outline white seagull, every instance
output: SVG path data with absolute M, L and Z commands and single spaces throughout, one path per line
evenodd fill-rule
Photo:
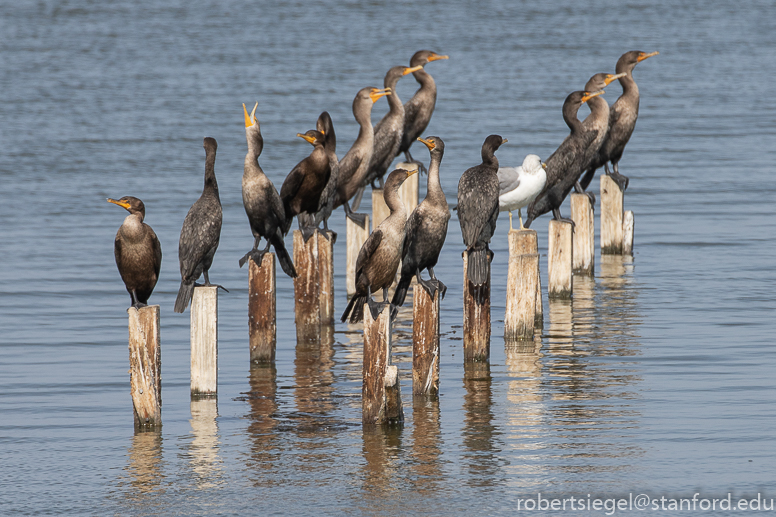
M 512 228 L 512 211 L 517 209 L 520 223 L 520 230 L 524 229 L 520 208 L 526 207 L 537 197 L 546 184 L 546 171 L 547 165 L 541 161 L 540 157 L 534 154 L 529 154 L 525 158 L 521 167 L 503 167 L 498 169 L 499 189 L 499 211 L 509 211 L 510 225 L 510 232 Z

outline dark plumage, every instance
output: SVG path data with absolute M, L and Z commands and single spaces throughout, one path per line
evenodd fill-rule
M 463 238 L 468 256 L 467 279 L 476 286 L 482 285 L 487 281 L 489 270 L 489 263 L 493 256 L 488 245 L 495 230 L 499 211 L 499 186 L 498 173 L 499 163 L 494 153 L 507 140 L 498 135 L 491 135 L 486 138 L 481 151 L 482 161 L 480 165 L 467 169 L 460 178 L 458 186 L 458 214 Z
M 396 169 L 388 176 L 384 190 L 384 198 L 391 214 L 371 233 L 361 248 L 356 262 L 355 281 L 355 292 L 341 318 L 344 323 L 350 315 L 350 322 L 355 323 L 363 320 L 363 306 L 367 302 L 374 318 L 378 318 L 379 306 L 372 298 L 372 292 L 383 289 L 384 304 L 387 300 L 387 290 L 394 280 L 402 254 L 407 216 L 407 211 L 399 196 L 398 191 L 404 181 L 418 170 L 410 171 Z
M 404 106 L 405 115 L 402 142 L 396 154 L 404 153 L 407 162 L 415 162 L 409 151 L 411 145 L 422 135 L 429 123 L 435 107 L 437 92 L 435 81 L 432 76 L 425 71 L 425 65 L 435 60 L 448 59 L 448 55 L 440 55 L 428 50 L 422 50 L 415 53 L 410 60 L 410 67 L 421 66 L 419 70 L 412 73 L 420 87 L 413 96 Z
M 412 211 L 406 224 L 405 237 L 402 255 L 402 263 L 401 276 L 391 303 L 397 306 L 403 305 L 407 291 L 413 276 L 417 276 L 417 281 L 426 289 L 433 298 L 436 288 L 440 289 L 443 298 L 447 287 L 436 278 L 433 269 L 437 262 L 446 237 L 448 222 L 451 217 L 445 194 L 442 190 L 439 170 L 444 152 L 444 143 L 440 137 L 430 136 L 425 139 L 419 138 L 429 149 L 431 157 L 429 169 L 426 198 Z M 421 278 L 422 269 L 428 269 L 432 280 L 426 281 Z
M 290 227 L 290 218 L 286 218 L 284 207 L 277 190 L 258 164 L 258 158 L 263 148 L 263 140 L 260 129 L 260 125 L 255 115 L 258 102 L 249 116 L 244 104 L 245 126 L 248 149 L 244 163 L 244 172 L 242 180 L 242 194 L 244 207 L 254 236 L 254 247 L 238 261 L 241 268 L 250 257 L 257 265 L 261 265 L 264 253 L 268 252 L 271 244 L 274 248 L 281 267 L 287 275 L 293 277 L 297 276 L 292 260 L 285 247 L 283 237 Z M 264 250 L 258 250 L 259 241 L 263 237 L 268 241 Z
M 607 175 L 611 176 L 623 191 L 627 188 L 629 179 L 619 173 L 618 163 L 622 156 L 624 149 L 632 134 L 638 117 L 639 103 L 639 89 L 632 75 L 634 67 L 640 62 L 652 56 L 659 54 L 659 52 L 646 53 L 639 51 L 629 51 L 622 55 L 617 62 L 616 69 L 617 74 L 622 73 L 626 74 L 618 79 L 624 91 L 611 107 L 609 113 L 608 132 L 599 150 L 597 157 L 587 166 L 585 175 L 580 182 L 582 188 L 586 188 L 593 179 L 596 169 L 604 166 Z M 609 171 L 608 162 L 612 162 L 613 172 Z
M 116 234 L 114 245 L 114 253 L 117 266 L 122 279 L 131 298 L 131 306 L 136 308 L 145 307 L 159 277 L 162 255 L 160 243 L 154 231 L 148 224 L 144 223 L 145 209 L 143 202 L 136 197 L 126 196 L 118 200 L 108 198 L 107 201 L 125 208 L 129 213 Z
M 191 207 L 184 220 L 180 234 L 178 254 L 181 274 L 181 283 L 174 308 L 175 313 L 183 313 L 192 298 L 196 280 L 204 274 L 205 286 L 210 286 L 208 272 L 212 262 L 219 243 L 222 221 L 222 210 L 214 168 L 217 148 L 217 143 L 215 139 L 206 136 L 203 143 L 206 153 L 204 188 L 200 197 Z
M 324 225 L 324 235 L 328 237 L 328 220 L 333 210 L 339 177 L 339 161 L 336 154 L 336 136 L 331 118 L 328 112 L 322 112 L 317 121 L 317 131 L 324 133 L 324 149 L 329 161 L 330 173 L 329 178 L 320 196 L 318 209 L 314 215 L 305 217 L 306 225 L 318 227 L 322 221 Z
M 303 134 L 296 134 L 315 147 L 310 155 L 297 164 L 287 176 L 281 188 L 280 195 L 284 208 L 287 221 L 300 214 L 312 217 L 319 210 L 321 195 L 329 179 L 331 171 L 330 162 L 324 147 L 324 134 L 316 130 L 311 130 Z M 300 228 L 306 241 L 314 234 L 315 224 L 310 224 L 309 217 L 300 218 Z
M 544 189 L 529 206 L 525 228 L 530 227 L 531 222 L 542 214 L 552 211 L 555 219 L 562 220 L 559 208 L 566 197 L 577 181 L 582 171 L 582 161 L 584 157 L 584 151 L 596 137 L 597 132 L 593 130 L 585 131 L 577 117 L 578 108 L 589 99 L 605 92 L 600 90 L 595 92 L 577 91 L 568 95 L 563 104 L 563 118 L 571 131 L 558 148 L 546 161 L 547 168 L 546 173 L 547 179 Z

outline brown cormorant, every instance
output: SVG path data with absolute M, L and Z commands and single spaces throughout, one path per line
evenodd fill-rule
M 563 104 L 563 117 L 571 132 L 564 140 L 558 148 L 546 161 L 547 169 L 546 173 L 547 179 L 544 189 L 528 207 L 525 228 L 530 227 L 531 222 L 542 214 L 552 211 L 555 220 L 568 220 L 562 218 L 559 208 L 577 181 L 582 171 L 582 161 L 584 157 L 584 151 L 596 137 L 596 131 L 585 131 L 582 126 L 582 122 L 577 118 L 577 112 L 581 105 L 591 98 L 603 94 L 603 89 L 595 92 L 577 91 L 568 95 Z
M 458 186 L 458 214 L 463 238 L 468 256 L 467 277 L 476 287 L 487 282 L 489 266 L 492 255 L 488 245 L 495 230 L 499 211 L 499 186 L 498 173 L 499 163 L 494 153 L 507 140 L 498 135 L 489 135 L 484 142 L 481 151 L 482 161 L 480 165 L 467 169 L 460 178 Z
M 415 53 L 410 60 L 410 67 L 421 66 L 421 70 L 412 73 L 420 87 L 409 101 L 404 105 L 405 115 L 402 142 L 396 154 L 404 153 L 406 161 L 415 163 L 409 150 L 414 141 L 422 135 L 429 123 L 435 107 L 437 92 L 435 81 L 432 76 L 425 71 L 424 66 L 430 62 L 450 58 L 446 55 L 440 55 L 428 50 L 422 50 Z M 423 168 L 422 164 L 418 164 Z
M 660 54 L 657 52 L 647 53 L 639 51 L 630 51 L 622 55 L 617 62 L 616 69 L 616 74 L 625 73 L 619 80 L 624 92 L 610 108 L 608 130 L 606 137 L 600 148 L 596 159 L 587 167 L 586 172 L 580 183 L 582 188 L 586 188 L 592 180 L 597 168 L 604 166 L 606 172 L 620 187 L 622 191 L 626 190 L 629 180 L 618 172 L 618 163 L 622 156 L 625 147 L 633 133 L 638 115 L 639 103 L 639 89 L 632 75 L 634 67 L 640 62 L 652 56 Z M 613 172 L 609 171 L 608 162 L 612 162 Z
M 258 158 L 263 148 L 263 140 L 260 129 L 260 125 L 255 113 L 258 104 L 257 102 L 249 116 L 244 103 L 245 127 L 248 150 L 244 163 L 244 172 L 242 180 L 242 194 L 244 207 L 255 239 L 253 248 L 238 261 L 241 268 L 250 257 L 257 265 L 261 265 L 264 254 L 269 251 L 270 244 L 274 247 L 281 267 L 287 275 L 293 277 L 297 276 L 292 260 L 285 247 L 283 236 L 290 230 L 291 218 L 286 218 L 282 200 L 270 179 L 265 175 L 258 162 Z M 260 251 L 257 246 L 263 236 L 267 241 L 266 249 Z
M 206 152 L 204 188 L 200 197 L 192 206 L 185 217 L 180 234 L 178 254 L 181 274 L 181 283 L 173 311 L 180 314 L 186 309 L 192 297 L 196 280 L 204 274 L 205 286 L 210 286 L 208 272 L 219 244 L 222 221 L 222 208 L 214 169 L 217 147 L 216 139 L 205 137 L 203 145 Z
M 303 236 L 306 242 L 315 232 L 314 215 L 319 209 L 321 195 L 329 179 L 331 170 L 329 157 L 324 148 L 324 134 L 316 130 L 309 130 L 305 134 L 297 133 L 297 136 L 302 138 L 315 147 L 310 155 L 298 163 L 287 176 L 280 190 L 280 196 L 283 203 L 286 218 L 290 219 L 297 215 L 303 214 L 307 217 L 300 217 L 299 223 Z M 312 221 L 308 220 L 313 217 Z
M 371 87 L 367 87 L 360 90 L 354 99 L 352 109 L 354 116 L 360 127 L 358 136 L 348 152 L 339 163 L 339 175 L 336 194 L 333 207 L 344 205 L 347 216 L 363 227 L 365 226 L 365 214 L 355 214 L 351 209 L 349 202 L 363 184 L 363 180 L 368 172 L 374 144 L 374 132 L 371 120 L 371 112 L 373 104 L 381 97 L 392 93 L 387 90 L 382 90 Z
M 318 209 L 314 215 L 300 215 L 300 220 L 304 225 L 318 227 L 322 221 L 323 223 L 324 236 L 328 239 L 328 233 L 331 232 L 335 241 L 336 239 L 336 233 L 328 229 L 328 220 L 333 210 L 335 197 L 337 193 L 337 188 L 339 176 L 339 161 L 336 154 L 336 136 L 331 118 L 328 112 L 323 111 L 317 120 L 316 129 L 324 135 L 324 149 L 329 161 L 330 173 L 329 178 L 320 196 Z
M 384 198 L 391 214 L 371 233 L 361 248 L 356 262 L 355 281 L 355 292 L 341 318 L 344 323 L 350 315 L 350 322 L 355 323 L 363 320 L 363 306 L 367 302 L 375 319 L 379 316 L 380 306 L 372 298 L 372 293 L 383 288 L 383 304 L 388 301 L 388 289 L 394 280 L 402 254 L 407 216 L 407 211 L 399 196 L 398 191 L 402 183 L 418 170 L 397 169 L 389 174 L 384 187 Z M 393 307 L 391 317 L 396 315 Z
M 447 287 L 435 277 L 433 267 L 436 265 L 447 234 L 448 222 L 451 216 L 445 195 L 441 186 L 439 171 L 444 152 L 444 143 L 440 137 L 430 136 L 425 139 L 418 139 L 429 148 L 431 158 L 428 172 L 427 193 L 425 199 L 413 210 L 406 224 L 406 232 L 402 255 L 402 263 L 401 276 L 392 300 L 392 305 L 399 306 L 403 305 L 407 291 L 413 276 L 417 277 L 418 283 L 424 287 L 433 298 L 437 288 L 443 298 Z M 428 269 L 431 279 L 427 282 L 420 277 L 422 269 Z
M 114 253 L 117 266 L 121 277 L 131 298 L 131 306 L 136 308 L 145 307 L 159 277 L 162 255 L 160 243 L 154 231 L 148 224 L 144 223 L 145 209 L 143 202 L 136 197 L 126 196 L 118 200 L 108 198 L 107 201 L 125 208 L 129 213 L 116 234 L 114 245 Z
M 520 167 L 499 167 L 498 173 L 500 193 L 499 198 L 499 211 L 509 211 L 510 231 L 513 230 L 512 221 L 512 210 L 518 210 L 520 229 L 524 229 L 521 212 L 521 208 L 528 206 L 538 195 L 546 184 L 546 173 L 547 165 L 543 163 L 538 155 L 528 154 Z

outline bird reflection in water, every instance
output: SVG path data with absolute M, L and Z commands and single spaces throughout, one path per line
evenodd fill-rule
M 217 421 L 218 411 L 216 398 L 209 397 L 205 398 L 193 398 L 190 403 L 191 417 L 190 421 L 193 437 L 188 449 L 190 464 L 195 478 L 196 486 L 200 488 L 213 488 L 222 484 L 222 461 L 219 456 L 219 441 Z
M 496 437 L 501 434 L 493 423 L 494 417 L 492 410 L 492 393 L 490 365 L 488 362 L 464 362 L 464 386 L 466 390 L 463 407 L 464 415 L 463 443 L 466 450 L 463 455 L 468 462 L 468 470 L 467 483 L 473 486 L 493 486 L 501 482 L 501 477 L 497 477 L 501 470 L 500 445 L 496 443 Z

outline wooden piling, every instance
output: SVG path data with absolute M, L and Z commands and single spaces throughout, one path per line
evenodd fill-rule
M 572 283 L 573 241 L 573 225 L 569 222 L 552 219 L 549 224 L 548 269 L 548 297 L 553 298 L 571 298 L 573 290 Z
M 624 211 L 623 224 L 623 239 L 622 254 L 633 256 L 634 234 L 634 229 L 635 223 L 633 211 Z
M 538 252 L 538 240 L 536 230 L 510 230 L 508 237 L 510 268 L 507 275 L 513 275 L 511 263 L 512 258 L 525 255 L 537 254 L 536 265 L 536 272 L 535 276 L 536 280 L 535 292 L 536 294 L 534 304 L 535 309 L 534 328 L 542 328 L 543 324 L 543 313 L 541 283 L 540 270 Z M 509 303 L 510 293 L 514 292 L 508 288 L 507 295 L 507 303 Z M 505 334 L 506 330 L 507 321 L 505 318 Z
M 572 269 L 573 273 L 590 276 L 594 276 L 595 264 L 595 246 L 594 209 L 587 194 L 571 193 L 571 219 L 575 222 L 573 240 L 573 260 Z
M 372 232 L 390 215 L 390 211 L 384 199 L 384 189 L 372 189 Z
M 506 306 L 504 325 L 504 338 L 510 340 L 531 338 L 534 334 L 536 315 L 536 300 L 542 295 L 537 292 L 537 279 L 539 271 L 539 256 L 536 252 L 532 254 L 510 255 L 509 261 Z
M 318 241 L 318 271 L 319 293 L 320 321 L 322 326 L 333 325 L 335 321 L 334 316 L 334 280 L 333 249 L 333 232 L 328 231 L 328 238 L 320 231 L 316 231 L 316 238 Z
M 140 427 L 149 427 L 161 425 L 161 363 L 160 340 L 160 308 L 158 304 L 137 309 L 133 307 L 128 308 L 130 384 L 135 426 Z
M 422 285 L 416 284 L 413 289 L 413 395 L 437 395 L 439 387 L 439 290 L 435 291 L 433 299 Z
M 275 361 L 276 341 L 276 269 L 275 254 L 271 252 L 264 254 L 260 268 L 253 260 L 249 260 L 249 299 L 248 304 L 250 360 L 253 364 L 271 363 Z
M 363 228 L 346 216 L 347 251 L 346 258 L 346 291 L 348 299 L 355 293 L 355 270 L 357 258 L 361 248 L 369 235 L 370 221 L 368 214 Z
M 399 196 L 406 208 L 408 213 L 411 213 L 418 204 L 419 200 L 419 174 L 413 174 L 403 182 L 399 191 Z M 407 170 L 412 171 L 417 169 L 417 165 L 412 163 L 402 162 L 395 167 Z
M 217 347 L 218 341 L 217 318 L 218 309 L 217 286 L 199 286 L 194 288 L 194 293 L 191 308 L 191 327 L 190 331 L 191 341 L 191 396 L 211 396 L 217 394 Z
M 601 175 L 600 183 L 601 211 L 601 229 L 600 242 L 602 254 L 613 254 L 617 255 L 622 254 L 623 238 L 623 194 L 616 182 L 607 175 Z
M 295 318 L 297 342 L 315 342 L 320 341 L 320 306 L 318 264 L 318 242 L 317 235 L 313 235 L 306 243 L 300 230 L 294 230 L 293 235 L 293 251 L 294 263 L 297 273 L 297 277 L 293 279 L 295 306 Z
M 373 319 L 369 306 L 364 306 L 364 335 L 362 401 L 362 423 L 367 424 L 378 424 L 397 423 L 403 421 L 403 412 L 401 406 L 398 372 L 395 367 L 391 368 L 391 337 L 392 327 L 390 315 L 390 306 L 385 306 L 376 320 Z
M 467 278 L 468 255 L 464 251 L 463 256 L 464 315 L 463 319 L 464 357 L 464 362 L 479 361 L 489 361 L 491 326 L 490 303 L 490 284 L 491 278 L 489 266 L 487 282 L 480 286 L 474 286 Z

